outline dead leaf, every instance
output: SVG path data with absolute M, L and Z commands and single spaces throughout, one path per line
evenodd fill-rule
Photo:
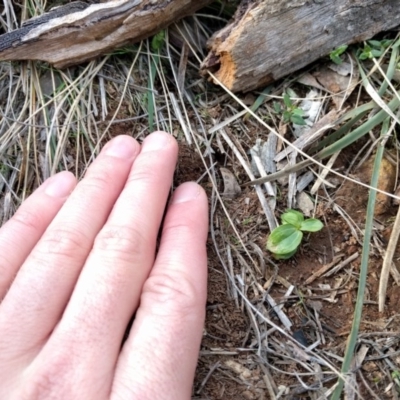
M 250 370 L 239 363 L 232 360 L 228 360 L 224 362 L 225 365 L 237 374 L 244 380 L 246 380 L 252 377 L 252 374 Z
M 310 198 L 305 192 L 300 192 L 302 193 L 298 193 L 296 201 L 297 202 L 297 206 L 302 212 L 305 216 L 309 217 L 311 216 L 315 206 L 311 199 Z
M 220 170 L 224 183 L 224 190 L 223 195 L 226 197 L 233 199 L 240 195 L 241 191 L 240 185 L 238 183 L 236 179 L 236 178 L 232 172 L 225 168 L 220 168 Z
M 340 109 L 344 102 L 352 92 L 358 83 L 359 77 L 358 70 L 354 68 L 348 63 L 343 63 L 339 66 L 333 63 L 314 73 L 314 76 L 317 80 L 328 92 L 332 93 L 332 99 L 335 104 L 336 108 Z

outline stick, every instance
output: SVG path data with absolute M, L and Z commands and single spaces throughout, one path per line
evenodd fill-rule
M 0 36 L 0 60 L 39 60 L 46 61 L 57 67 L 65 67 L 87 61 L 112 50 L 130 43 L 137 42 L 156 33 L 170 24 L 194 12 L 211 2 L 211 0 L 111 0 L 104 3 L 88 5 L 82 2 L 75 2 L 57 8 L 41 16 L 30 20 L 23 24 L 21 28 Z

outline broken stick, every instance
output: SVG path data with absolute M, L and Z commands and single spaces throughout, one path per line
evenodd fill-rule
M 65 67 L 87 61 L 124 45 L 142 40 L 156 33 L 170 24 L 194 12 L 211 2 L 211 0 L 111 0 L 103 3 L 89 5 L 83 2 L 75 2 L 56 8 L 48 13 L 27 21 L 18 29 L 0 36 L 0 60 L 39 60 L 46 61 L 57 67 Z
M 218 80 L 229 89 L 235 92 L 252 90 L 270 83 L 309 64 L 319 58 L 328 54 L 338 46 L 362 41 L 370 38 L 379 32 L 392 29 L 400 25 L 400 0 L 310 0 L 242 0 L 233 22 L 213 36 L 209 42 L 210 52 L 202 66 L 203 70 L 213 72 Z

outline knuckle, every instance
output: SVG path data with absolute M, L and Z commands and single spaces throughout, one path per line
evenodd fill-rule
M 194 221 L 189 217 L 180 223 L 179 222 L 171 223 L 166 224 L 163 228 L 163 237 L 170 237 L 176 239 L 178 236 L 186 239 L 192 237 L 196 225 Z
M 75 258 L 77 253 L 79 253 L 81 249 L 87 249 L 89 241 L 87 237 L 79 229 L 72 229 L 68 227 L 62 227 L 64 228 L 57 227 L 47 231 L 32 254 L 34 257 L 47 258 L 52 255 L 62 256 L 66 258 Z
M 114 258 L 116 253 L 118 258 L 126 258 L 130 259 L 143 253 L 147 246 L 148 241 L 143 234 L 138 228 L 131 226 L 107 226 L 97 236 L 94 243 L 93 250 L 105 253 L 111 253 Z
M 118 170 L 120 170 L 120 166 L 117 159 L 111 162 L 100 161 L 92 165 L 88 170 L 85 177 L 82 181 L 82 185 L 85 191 L 91 188 L 97 191 L 100 189 L 104 190 L 112 185 L 116 182 L 116 177 L 118 174 Z
M 84 351 L 74 340 L 65 340 L 60 348 L 49 351 L 37 362 L 31 364 L 31 367 L 26 370 L 18 398 L 20 400 L 54 400 L 77 399 L 98 399 L 105 398 L 104 394 L 109 390 L 109 379 L 93 379 L 93 372 L 87 369 L 82 369 L 82 355 Z M 92 385 L 86 385 L 89 380 L 92 380 Z
M 156 181 L 160 174 L 160 169 L 155 168 L 154 165 L 149 165 L 145 164 L 147 165 L 139 165 L 128 178 L 128 184 L 133 185 L 135 185 L 140 182 L 151 182 Z
M 110 183 L 112 183 L 114 179 L 113 174 L 106 170 L 99 171 L 97 170 L 95 171 L 88 172 L 85 178 L 82 182 L 82 191 L 87 192 L 92 190 L 96 192 L 105 190 L 105 188 L 109 187 Z
M 21 225 L 23 229 L 36 230 L 40 226 L 42 219 L 41 215 L 37 208 L 31 210 L 26 207 L 21 207 L 14 215 L 9 222 L 12 224 Z
M 28 375 L 26 384 L 23 386 L 20 398 L 26 400 L 35 400 L 46 399 L 59 400 L 67 398 L 68 394 L 68 384 L 71 380 L 71 357 L 69 353 L 64 355 L 56 355 L 48 363 L 42 364 L 30 372 L 32 373 Z
M 199 301 L 202 297 L 199 290 L 193 282 L 182 274 L 166 273 L 164 274 L 156 274 L 149 277 L 143 288 L 143 294 L 142 294 L 144 302 L 148 301 L 152 304 L 162 304 L 161 312 L 165 313 L 169 315 L 173 314 L 184 315 L 191 315 L 198 307 Z

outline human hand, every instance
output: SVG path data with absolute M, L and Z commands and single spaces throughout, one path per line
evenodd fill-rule
M 172 180 L 178 150 L 176 142 L 169 134 L 157 132 L 147 137 L 142 146 L 128 136 L 117 137 L 107 144 L 88 170 L 84 179 L 78 185 L 72 174 L 64 171 L 49 179 L 24 202 L 14 216 L 0 229 L 0 302 L 0 366 L 0 400 L 78 400 L 189 399 L 191 391 L 205 317 L 206 277 L 207 198 L 203 190 L 194 183 L 183 184 L 175 191 L 165 216 L 158 253 L 155 258 L 157 236 Z M 137 312 L 128 338 L 121 348 L 123 337 L 130 319 Z

